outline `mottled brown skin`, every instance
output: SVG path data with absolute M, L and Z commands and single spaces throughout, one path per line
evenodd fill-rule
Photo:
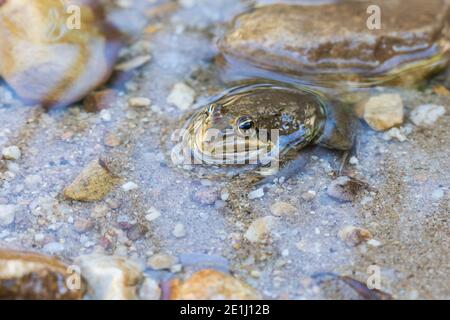
M 446 0 L 412 0 L 407 2 L 399 0 L 379 0 L 365 3 L 361 2 L 345 2 L 315 6 L 288 5 L 283 4 L 264 6 L 243 14 L 235 18 L 228 31 L 219 42 L 220 51 L 226 58 L 231 68 L 237 63 L 240 73 L 245 72 L 239 61 L 255 67 L 283 73 L 305 76 L 315 76 L 317 81 L 336 86 L 339 80 L 378 82 L 390 81 L 396 72 L 407 73 L 412 70 L 422 76 L 445 66 L 449 62 L 450 40 L 449 24 L 450 16 L 450 3 Z M 369 15 L 366 11 L 369 4 L 378 4 L 381 9 L 381 30 L 369 30 L 365 24 Z

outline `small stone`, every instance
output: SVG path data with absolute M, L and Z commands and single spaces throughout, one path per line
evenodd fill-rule
M 161 216 L 161 214 L 156 208 L 152 207 L 147 211 L 148 213 L 145 217 L 146 220 L 150 222 L 155 220 Z
M 104 144 L 109 147 L 116 147 L 120 145 L 121 144 L 121 140 L 113 133 L 107 133 L 104 139 Z
M 26 186 L 29 188 L 35 188 L 39 186 L 42 182 L 42 180 L 41 176 L 37 175 L 30 175 L 26 177 L 24 181 Z
M 367 241 L 367 244 L 374 247 L 379 247 L 381 244 L 381 242 L 377 240 L 373 239 L 371 239 Z
M 51 242 L 46 244 L 45 244 L 42 249 L 45 253 L 52 255 L 60 254 L 63 250 L 64 251 L 64 245 L 58 242 Z
M 21 157 L 21 152 L 18 146 L 10 146 L 2 149 L 2 155 L 3 159 L 8 160 L 19 160 Z
M 107 111 L 105 110 L 111 107 L 113 103 L 117 100 L 118 93 L 114 90 L 110 89 L 105 89 L 107 90 L 103 90 L 90 93 L 83 101 L 83 106 L 85 111 L 90 112 Z
M 367 189 L 367 184 L 354 178 L 349 177 L 345 176 L 341 176 L 331 182 L 327 189 L 327 194 L 331 197 L 341 201 L 353 201 L 362 190 Z
M 146 277 L 141 286 L 139 290 L 139 299 L 144 300 L 160 300 L 162 292 L 160 287 L 158 283 L 153 279 Z
M 135 224 L 128 229 L 127 234 L 128 239 L 132 241 L 135 241 L 143 237 L 148 232 L 148 228 L 144 225 L 140 224 Z
M 258 218 L 251 223 L 244 235 L 244 238 L 253 243 L 255 243 L 263 241 L 270 233 L 275 221 L 273 217 L 269 216 L 265 216 L 265 217 Z
M 171 92 L 167 98 L 168 103 L 173 105 L 183 111 L 187 110 L 191 107 L 194 102 L 196 93 L 192 88 L 188 86 L 184 83 L 178 83 L 174 85 L 174 86 Z
M 272 214 L 276 216 L 291 215 L 295 214 L 297 212 L 297 208 L 294 207 L 294 206 L 287 202 L 280 201 L 275 203 L 270 207 Z
M 131 182 L 128 182 L 122 185 L 122 187 L 123 191 L 127 192 L 138 189 L 139 187 L 136 183 L 129 181 Z
M 0 203 L 0 226 L 5 226 L 3 227 L 10 225 L 14 222 L 15 218 L 16 210 L 17 210 L 15 205 L 1 205 Z
M 140 67 L 146 64 L 151 60 L 151 56 L 147 54 L 145 55 L 138 56 L 124 62 L 120 63 L 115 66 L 115 70 L 124 71 L 128 71 L 139 68 Z
M 349 163 L 352 165 L 358 165 L 359 163 L 359 161 L 357 157 L 353 156 L 351 158 L 350 156 Z
M 397 125 L 401 124 L 403 121 L 403 103 L 400 95 L 396 94 L 383 94 L 369 98 L 364 107 L 364 113 L 363 115 L 364 119 L 371 128 L 377 131 L 383 131 Z
M 186 231 L 184 225 L 180 223 L 177 223 L 174 228 L 172 232 L 173 235 L 177 238 L 182 238 L 186 236 Z
M 303 200 L 308 201 L 312 201 L 316 196 L 316 192 L 312 190 L 308 190 L 308 191 L 302 194 L 301 196 Z
M 81 274 L 88 284 L 92 292 L 92 298 L 96 300 L 133 300 L 137 298 L 137 288 L 142 278 L 142 269 L 138 264 L 123 257 L 102 255 L 98 254 L 92 254 L 79 257 L 74 261 L 81 268 Z
M 148 266 L 155 270 L 160 270 L 169 269 L 178 262 L 178 259 L 168 254 L 163 253 L 159 253 L 154 255 L 148 259 Z
M 102 160 L 97 159 L 90 162 L 81 172 L 69 186 L 64 189 L 64 196 L 69 199 L 73 200 L 90 202 L 93 201 L 98 201 L 104 198 L 111 190 L 118 180 L 118 179 L 112 176 L 106 165 Z
M 417 126 L 429 127 L 435 123 L 439 118 L 445 114 L 445 108 L 442 106 L 430 104 L 421 105 L 416 108 L 411 112 L 410 117 L 411 121 Z
M 149 98 L 143 97 L 133 97 L 128 100 L 128 102 L 130 107 L 141 108 L 148 107 L 146 108 L 150 107 L 151 103 L 151 101 Z
M 110 122 L 112 120 L 112 116 L 110 111 L 108 110 L 103 110 L 100 112 L 100 116 L 102 120 L 102 121 L 106 122 Z
M 351 246 L 355 246 L 363 242 L 365 242 L 373 238 L 373 237 L 369 230 L 357 227 L 351 226 L 346 226 L 338 232 L 338 235 L 347 245 Z
M 80 218 L 76 218 L 74 221 L 74 228 L 77 233 L 84 233 L 90 230 L 94 227 L 94 223 L 92 220 L 88 219 Z
M 261 296 L 258 292 L 247 284 L 227 274 L 214 270 L 207 269 L 196 272 L 184 282 L 177 279 L 171 282 L 170 299 L 173 300 L 260 300 Z
M 194 193 L 193 200 L 203 205 L 211 205 L 215 203 L 219 196 L 216 188 L 208 187 L 206 188 L 202 188 Z
M 260 189 L 257 189 L 253 191 L 252 191 L 248 194 L 248 198 L 251 200 L 263 197 L 264 195 L 264 189 L 262 188 L 258 188 Z
M 383 133 L 383 134 L 382 138 L 387 141 L 394 139 L 398 140 L 399 142 L 403 142 L 407 139 L 405 135 L 399 130 L 401 129 L 394 127 L 396 128 L 391 128 L 391 129 Z
M 220 196 L 222 201 L 228 201 L 229 197 L 229 192 L 225 190 L 223 190 Z

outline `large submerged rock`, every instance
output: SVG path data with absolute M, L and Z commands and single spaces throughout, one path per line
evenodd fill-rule
M 401 74 L 402 82 L 413 82 L 446 65 L 449 59 L 450 43 L 449 21 L 450 17 L 449 2 L 445 0 L 410 0 L 405 7 L 405 2 L 400 0 L 378 1 L 365 2 L 346 2 L 313 6 L 280 4 L 260 7 L 236 17 L 228 31 L 219 42 L 219 47 L 229 66 L 237 66 L 243 73 L 242 62 L 250 66 L 279 72 L 305 76 L 322 76 L 321 81 L 332 81 L 338 79 L 352 80 L 371 84 L 395 80 Z M 381 29 L 370 29 L 373 11 L 368 12 L 368 7 L 375 4 L 380 7 Z M 249 68 L 248 72 L 258 72 Z
M 119 46 L 118 33 L 106 23 L 100 7 L 95 0 L 72 0 L 68 1 L 54 0 L 41 0 L 37 1 L 21 0 L 2 0 L 0 4 L 0 74 L 22 99 L 31 103 L 39 103 L 47 106 L 66 105 L 81 99 L 90 91 L 106 81 L 109 77 L 116 59 Z

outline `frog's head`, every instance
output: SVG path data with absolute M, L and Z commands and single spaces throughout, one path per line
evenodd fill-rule
M 311 142 L 321 128 L 321 121 L 324 117 L 324 111 L 322 106 L 314 96 L 301 91 L 283 87 L 253 86 L 252 87 L 235 91 L 224 96 L 198 109 L 188 121 L 182 136 L 183 144 L 188 147 L 195 159 L 202 159 L 202 163 L 209 164 L 248 164 L 264 163 L 286 152 L 293 147 Z

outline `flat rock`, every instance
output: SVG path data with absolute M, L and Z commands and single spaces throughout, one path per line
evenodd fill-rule
M 404 114 L 403 107 L 403 103 L 400 95 L 396 94 L 381 94 L 381 95 L 370 97 L 366 103 L 365 102 L 363 117 L 364 119 L 371 128 L 377 131 L 383 131 L 391 128 L 395 126 L 403 123 L 403 118 Z
M 88 202 L 101 200 L 107 195 L 118 181 L 118 179 L 112 175 L 106 165 L 102 160 L 97 159 L 90 162 L 81 172 L 70 185 L 65 188 L 63 192 L 65 197 L 72 200 L 83 201 Z
M 261 295 L 254 289 L 245 283 L 227 274 L 210 269 L 206 269 L 194 273 L 190 278 L 183 282 L 177 279 L 171 282 L 171 288 L 170 299 L 173 300 L 257 300 L 261 299 Z
M 391 0 L 387 1 L 377 0 L 369 3 L 380 7 L 381 15 L 381 29 L 371 30 L 367 27 L 367 21 L 370 16 L 367 12 L 368 4 L 363 2 L 340 2 L 332 4 L 314 5 L 300 5 L 278 4 L 258 7 L 235 18 L 225 35 L 219 42 L 220 50 L 229 62 L 242 61 L 257 67 L 295 75 L 321 74 L 325 76 L 323 80 L 329 81 L 330 75 L 336 75 L 340 78 L 350 78 L 354 75 L 369 77 L 374 75 L 374 80 L 380 80 L 379 75 L 383 75 L 396 68 L 429 57 L 439 56 L 442 60 L 441 67 L 448 63 L 448 37 L 445 27 L 448 23 L 449 3 L 444 0 L 432 0 L 425 3 L 421 0 L 408 1 L 408 8 L 404 8 L 404 2 L 400 0 Z M 245 72 L 243 65 L 236 62 L 236 67 L 240 73 Z

